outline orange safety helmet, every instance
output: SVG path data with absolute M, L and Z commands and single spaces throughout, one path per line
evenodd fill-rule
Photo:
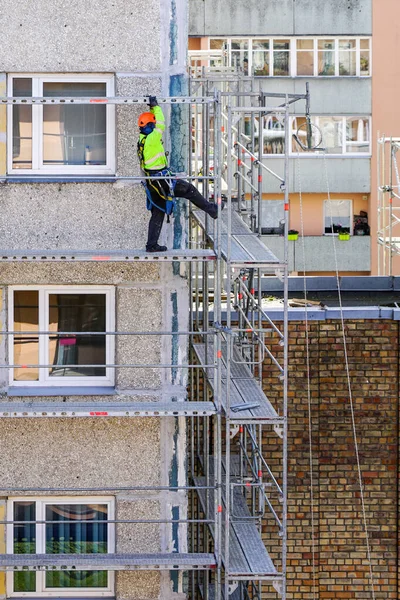
M 138 121 L 138 126 L 141 127 L 145 127 L 147 124 L 152 123 L 156 123 L 156 119 L 154 114 L 150 112 L 144 112 L 139 116 Z

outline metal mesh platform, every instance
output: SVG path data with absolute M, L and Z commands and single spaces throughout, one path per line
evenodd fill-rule
M 36 402 L 0 402 L 0 418 L 26 418 L 95 417 L 139 417 L 186 416 L 208 416 L 217 413 L 213 402 L 190 402 L 186 401 L 178 402 L 142 402 L 129 403 L 125 402 L 114 403 L 104 402 L 69 402 L 65 403 L 55 402 Z
M 234 347 L 231 360 L 230 395 L 230 402 L 231 408 L 229 416 L 231 420 L 235 420 L 241 423 L 250 423 L 259 422 L 278 423 L 282 422 L 282 417 L 279 416 L 250 371 L 238 349 Z M 194 344 L 193 348 L 198 360 L 202 365 L 211 364 L 214 360 L 214 351 L 212 346 L 208 347 L 207 358 L 206 355 L 206 346 L 203 344 Z M 222 352 L 222 404 L 226 413 L 227 375 L 226 367 L 227 359 L 226 345 Z M 205 369 L 209 383 L 213 391 L 215 391 L 214 380 L 215 373 L 212 368 Z M 246 404 L 259 404 L 257 408 L 245 409 Z
M 94 250 L 90 251 L 82 250 L 0 250 L 0 263 L 3 262 L 171 262 L 175 261 L 192 262 L 200 262 L 210 260 L 215 260 L 216 256 L 213 250 L 196 250 L 188 249 L 182 250 L 178 249 L 174 249 L 159 253 L 148 253 L 142 249 L 133 249 L 131 250 Z
M 104 570 L 121 571 L 144 570 L 206 570 L 216 566 L 214 554 L 191 554 L 171 553 L 167 554 L 159 553 L 157 554 L 69 554 L 0 554 L 0 571 L 33 571 L 68 570 Z
M 227 565 L 225 560 L 224 543 L 222 543 L 222 557 L 227 575 L 233 578 L 243 578 L 266 579 L 275 578 L 277 574 L 275 567 L 263 543 L 256 526 L 255 522 L 235 522 L 231 517 L 230 526 L 229 560 Z M 209 518 L 213 516 L 214 504 L 214 490 L 196 489 L 203 511 L 207 517 L 207 492 L 209 496 L 208 504 L 211 508 Z M 241 516 L 249 519 L 251 516 L 245 500 L 238 489 L 238 493 L 234 492 L 233 499 L 233 508 L 235 514 L 240 512 Z M 195 485 L 201 487 L 206 485 L 206 477 L 194 477 Z M 225 509 L 223 505 L 222 510 L 222 534 L 223 540 L 226 532 L 225 517 Z M 214 528 L 210 525 L 211 532 L 214 536 Z
M 283 266 L 281 262 L 261 241 L 249 228 L 233 209 L 231 212 L 231 231 L 230 236 L 231 244 L 230 259 L 233 266 L 240 266 L 247 265 L 265 267 L 269 266 L 275 268 Z M 208 219 L 207 228 L 206 227 L 206 216 L 204 212 L 197 210 L 193 212 L 194 217 L 205 232 L 210 240 L 215 244 L 214 223 L 213 219 Z M 228 232 L 227 221 L 228 211 L 224 210 L 221 214 L 221 254 L 226 261 L 228 257 Z

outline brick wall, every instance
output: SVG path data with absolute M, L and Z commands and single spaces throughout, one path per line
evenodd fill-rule
M 373 599 L 371 589 L 351 412 L 346 371 L 342 328 L 340 321 L 309 321 L 308 328 L 310 367 L 310 389 L 314 507 L 315 599 Z M 345 330 L 350 379 L 365 500 L 366 516 L 369 534 L 375 598 L 398 599 L 400 595 L 398 581 L 399 567 L 397 558 L 398 538 L 397 528 L 399 500 L 398 475 L 399 357 L 399 326 L 397 322 L 378 320 L 345 320 Z M 289 347 L 288 518 L 288 599 L 313 599 L 311 495 L 310 490 L 310 449 L 306 346 L 306 327 L 304 322 L 291 322 L 290 326 Z M 279 400 L 282 387 L 271 364 L 266 359 L 263 372 L 265 393 L 272 399 Z M 266 431 L 264 437 L 264 455 L 278 474 L 280 470 L 279 442 L 273 433 Z M 274 559 L 278 556 L 273 547 L 274 534 L 270 523 L 265 521 L 263 535 Z M 282 347 L 273 345 L 273 355 L 282 357 Z M 265 587 L 265 598 L 277 596 Z

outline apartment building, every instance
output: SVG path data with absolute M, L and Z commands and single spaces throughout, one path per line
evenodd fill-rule
M 186 282 L 168 261 L 160 265 L 140 251 L 146 243 L 148 217 L 142 185 L 129 177 L 139 176 L 136 148 L 138 115 L 147 108 L 143 98 L 149 94 L 168 97 L 186 89 L 186 2 L 107 2 L 96 5 L 90 1 L 17 3 L 6 0 L 0 6 L 2 29 L 0 96 L 17 98 L 0 106 L 1 245 L 0 288 L 2 331 L 1 342 L 0 497 L 1 597 L 65 597 L 177 598 L 182 589 L 182 574 L 165 557 L 185 551 L 185 539 L 177 525 L 171 526 L 172 515 L 184 514 L 187 501 L 184 492 L 168 489 L 185 481 L 183 456 L 177 450 L 185 445 L 185 424 L 171 414 L 171 400 L 185 400 L 186 389 L 178 371 L 172 393 L 171 371 L 160 367 L 171 362 L 174 352 L 184 358 L 186 342 L 154 333 L 187 328 L 188 302 Z M 182 171 L 180 151 L 184 152 L 176 108 L 172 159 Z M 165 236 L 179 248 L 183 221 L 178 214 Z M 116 98 L 135 99 L 128 105 L 112 101 Z M 160 404 L 168 417 L 160 419 Z M 115 330 L 129 335 L 114 335 Z
M 325 151 L 305 152 L 294 139 L 289 147 L 291 170 L 290 180 L 291 204 L 290 228 L 305 232 L 305 256 L 299 241 L 291 243 L 289 265 L 291 272 L 306 272 L 314 275 L 331 273 L 336 270 L 335 255 L 340 273 L 358 275 L 374 273 L 377 248 L 374 233 L 376 218 L 376 192 L 371 186 L 371 158 L 376 146 L 376 126 L 372 127 L 372 85 L 374 69 L 380 70 L 381 64 L 373 61 L 372 16 L 373 0 L 327 3 L 322 0 L 252 3 L 243 5 L 190 0 L 189 48 L 216 51 L 222 50 L 226 64 L 235 68 L 245 76 L 255 76 L 254 89 L 261 90 L 271 105 L 268 93 L 304 93 L 308 81 L 311 97 L 310 114 L 315 133 L 315 144 Z M 282 226 L 283 198 L 277 181 L 264 176 L 263 193 L 263 226 L 267 246 L 279 256 L 283 253 Z M 281 123 L 273 115 L 263 120 L 263 151 L 265 164 L 278 173 L 283 173 L 284 134 Z M 292 113 L 291 134 L 304 135 L 304 104 L 296 103 Z M 335 245 L 334 253 L 332 236 L 337 237 L 339 226 L 350 231 L 350 239 Z M 375 18 L 387 21 L 378 7 Z M 214 58 L 210 66 L 217 66 Z

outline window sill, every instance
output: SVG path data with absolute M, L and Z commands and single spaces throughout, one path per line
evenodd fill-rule
M 40 386 L 36 387 L 32 386 L 15 386 L 9 388 L 7 392 L 7 396 L 12 397 L 26 396 L 30 397 L 41 396 L 111 396 L 117 394 L 114 387 L 97 386 L 99 387 L 91 386 L 78 386 L 52 387 Z

